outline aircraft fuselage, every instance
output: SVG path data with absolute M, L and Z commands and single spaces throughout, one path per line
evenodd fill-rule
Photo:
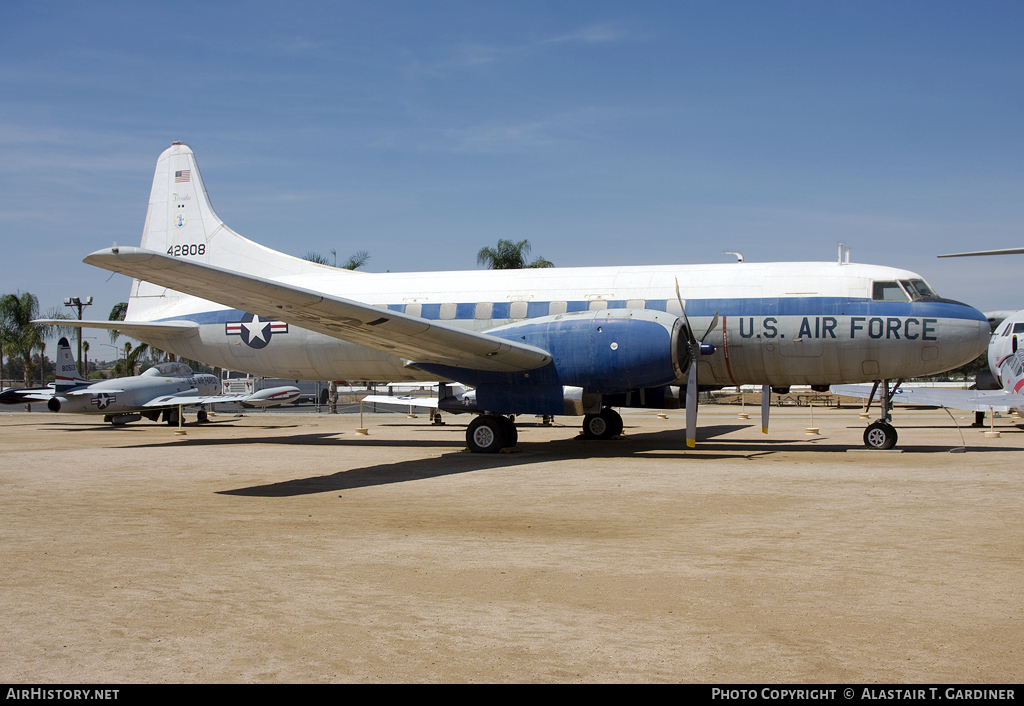
M 845 263 L 732 263 L 703 265 L 377 274 L 342 272 L 324 266 L 324 272 L 277 278 L 282 282 L 477 331 L 486 331 L 516 322 L 553 317 L 572 318 L 603 309 L 643 310 L 682 314 L 673 286 L 677 280 L 691 325 L 699 338 L 719 312 L 720 322 L 705 341 L 716 346 L 715 354 L 700 358 L 701 385 L 768 384 L 778 386 L 801 384 L 821 385 L 914 377 L 941 372 L 965 363 L 982 352 L 988 340 L 988 322 L 980 312 L 963 304 L 935 298 L 893 300 L 873 299 L 878 284 L 921 279 L 916 274 L 895 268 Z M 138 281 L 134 282 L 129 317 L 150 321 L 191 321 L 199 324 L 198 334 L 188 337 L 143 336 L 143 340 L 166 350 L 213 365 L 259 375 L 300 379 L 435 380 L 439 375 L 410 367 L 399 357 Z

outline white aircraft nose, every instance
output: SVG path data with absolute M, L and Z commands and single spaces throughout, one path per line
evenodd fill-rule
M 985 315 L 972 307 L 961 305 L 968 311 L 964 312 L 964 318 L 948 319 L 944 323 L 941 342 L 938 346 L 938 361 L 946 371 L 967 364 L 986 352 L 991 338 L 991 327 Z

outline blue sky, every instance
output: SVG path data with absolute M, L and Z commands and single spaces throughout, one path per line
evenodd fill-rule
M 370 251 L 369 270 L 474 269 L 476 251 L 502 238 L 531 241 L 534 251 L 561 266 L 721 262 L 723 250 L 741 250 L 748 261 L 832 260 L 845 240 L 855 261 L 906 267 L 923 275 L 942 294 L 988 310 L 1024 308 L 1017 275 L 1024 256 L 938 260 L 940 252 L 1024 246 L 1024 55 L 1024 4 L 1017 2 L 604 2 L 66 3 L 6 1 L 0 29 L 0 246 L 4 255 L 0 291 L 33 291 L 45 310 L 68 296 L 96 296 L 88 316 L 103 318 L 127 293 L 129 280 L 82 264 L 82 256 L 112 243 L 138 244 L 157 155 L 175 139 L 193 147 L 214 207 L 230 226 L 249 238 L 291 254 Z

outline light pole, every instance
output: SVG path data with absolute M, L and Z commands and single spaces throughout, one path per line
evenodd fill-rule
M 77 309 L 77 317 L 80 322 L 82 318 L 83 307 L 93 304 L 93 297 L 89 296 L 84 301 L 77 297 L 65 298 L 64 305 Z M 78 348 L 76 364 L 79 368 L 79 373 L 82 374 L 81 366 L 82 354 L 82 330 L 79 326 L 77 336 Z

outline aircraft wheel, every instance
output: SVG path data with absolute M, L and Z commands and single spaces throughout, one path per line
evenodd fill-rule
M 613 419 L 606 412 L 610 410 L 603 410 L 601 414 L 593 415 L 586 415 L 583 424 L 583 431 L 585 438 L 602 440 L 611 438 L 614 434 Z
M 888 450 L 894 448 L 898 439 L 896 429 L 886 422 L 874 422 L 866 428 L 863 438 L 866 447 L 872 449 Z
M 480 415 L 470 423 L 466 433 L 467 444 L 473 453 L 496 453 L 506 445 L 508 420 L 502 417 L 491 415 Z
M 500 419 L 504 420 L 505 424 L 506 438 L 506 447 L 515 447 L 518 441 L 518 431 L 517 426 L 513 418 L 501 416 Z
M 197 423 L 208 423 L 208 415 L 206 410 L 199 410 L 197 414 Z
M 606 408 L 602 410 L 601 416 L 606 418 L 610 428 L 610 432 L 609 437 L 612 437 L 621 435 L 623 430 L 623 421 L 619 413 L 611 408 Z

